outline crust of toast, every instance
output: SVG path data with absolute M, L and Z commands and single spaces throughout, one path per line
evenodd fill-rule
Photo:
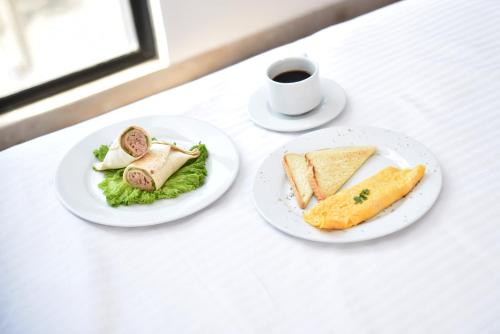
M 305 158 L 308 166 L 308 180 L 312 190 L 314 194 L 318 200 L 322 200 L 326 198 L 326 197 L 321 191 L 321 189 L 317 181 L 315 176 L 314 167 L 311 163 L 309 159 Z
M 305 203 L 302 199 L 302 197 L 296 183 L 295 179 L 286 159 L 286 155 L 284 155 L 282 160 L 284 168 L 289 180 L 292 187 L 293 192 L 294 192 L 297 203 L 301 209 L 305 209 L 308 203 Z

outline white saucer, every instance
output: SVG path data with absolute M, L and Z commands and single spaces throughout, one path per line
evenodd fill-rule
M 262 127 L 271 130 L 285 132 L 291 132 L 311 129 L 322 125 L 330 121 L 339 115 L 344 109 L 346 102 L 346 96 L 343 88 L 334 81 L 326 78 L 321 78 L 321 86 L 323 98 L 321 104 L 312 110 L 304 114 L 296 116 L 289 116 L 271 110 L 270 106 L 267 102 L 267 96 L 266 87 L 264 86 L 259 89 L 250 97 L 248 109 L 251 118 L 253 122 Z

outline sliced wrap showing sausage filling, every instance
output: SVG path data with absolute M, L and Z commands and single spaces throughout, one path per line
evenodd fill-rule
M 153 191 L 161 188 L 168 178 L 184 165 L 189 160 L 198 157 L 200 153 L 197 149 L 190 151 L 184 150 L 172 144 L 165 142 L 154 142 L 147 154 L 140 159 L 128 165 L 123 174 L 123 180 L 131 186 L 142 190 Z
M 152 140 L 150 134 L 142 128 L 138 126 L 130 126 L 121 132 L 121 134 L 115 138 L 108 151 L 103 161 L 94 164 L 94 169 L 99 170 L 103 170 L 124 168 L 134 161 L 146 155 L 150 148 L 152 143 Z

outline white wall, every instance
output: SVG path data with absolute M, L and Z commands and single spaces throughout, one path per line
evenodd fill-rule
M 171 63 L 175 63 L 238 39 L 266 29 L 321 8 L 336 3 L 355 0 L 161 0 L 165 22 Z

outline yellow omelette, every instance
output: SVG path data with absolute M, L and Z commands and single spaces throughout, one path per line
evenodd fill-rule
M 320 202 L 313 208 L 305 212 L 304 217 L 306 222 L 320 229 L 345 229 L 356 225 L 375 216 L 380 212 L 410 192 L 421 179 L 425 173 L 425 166 L 419 165 L 412 169 L 401 169 L 394 167 L 388 167 L 348 189 L 340 191 Z

